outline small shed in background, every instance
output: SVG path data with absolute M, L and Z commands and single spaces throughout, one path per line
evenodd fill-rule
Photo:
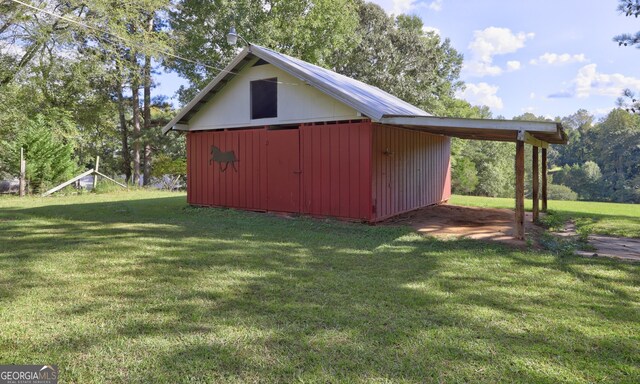
M 187 198 L 189 204 L 266 211 L 296 213 L 369 222 L 375 222 L 415 209 L 448 201 L 451 192 L 450 137 L 526 142 L 540 147 L 552 142 L 563 143 L 566 139 L 560 124 L 485 120 L 449 119 L 438 118 L 377 88 L 328 70 L 257 45 L 249 45 L 162 130 L 174 130 L 187 132 Z M 525 152 L 519 149 L 517 159 Z

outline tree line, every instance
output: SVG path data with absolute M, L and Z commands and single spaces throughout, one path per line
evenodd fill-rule
M 91 167 L 97 154 L 101 156 L 103 171 L 123 175 L 127 182 L 149 184 L 156 170 L 174 169 L 185 161 L 184 137 L 163 137 L 159 130 L 176 112 L 164 96 L 154 93 L 160 71 L 174 71 L 189 82 L 178 91 L 180 102 L 186 103 L 215 76 L 237 52 L 237 48 L 227 45 L 225 36 L 231 26 L 235 26 L 247 40 L 360 79 L 437 113 L 444 113 L 462 84 L 458 79 L 463 58 L 447 40 L 422 30 L 422 21 L 416 16 L 389 16 L 378 6 L 359 0 L 239 0 L 226 2 L 187 0 L 1 0 L 0 5 L 0 138 L 0 174 L 16 176 L 20 148 L 24 148 L 29 159 L 27 172 L 31 189 L 37 191 L 67 178 L 79 169 Z
M 569 116 L 550 119 L 529 113 L 514 117 L 513 120 L 536 121 L 553 121 L 562 123 L 568 137 L 568 145 L 551 145 L 548 151 L 549 183 L 549 198 L 559 200 L 583 200 L 640 203 L 640 116 L 630 113 L 623 109 L 617 107 L 598 121 L 587 111 L 582 109 Z M 515 173 L 513 162 L 515 157 L 515 145 L 502 143 L 454 139 L 452 147 L 452 186 L 454 193 L 502 197 L 512 197 L 514 193 Z M 531 148 L 527 146 L 525 155 L 526 193 L 531 195 Z M 492 117 L 488 110 L 473 117 L 484 118 Z
M 160 130 L 176 112 L 165 96 L 156 94 L 159 73 L 172 70 L 189 82 L 177 92 L 181 103 L 186 103 L 214 77 L 238 51 L 226 43 L 225 35 L 233 25 L 247 40 L 336 71 L 382 89 L 439 116 L 492 118 L 488 107 L 474 106 L 454 96 L 465 84 L 459 79 L 463 58 L 447 39 L 426 30 L 420 17 L 409 15 L 389 15 L 377 5 L 360 0 L 236 0 L 228 2 L 183 0 L 0 0 L 0 177 L 18 174 L 20 148 L 24 148 L 29 160 L 27 172 L 32 192 L 65 180 L 81 169 L 91 168 L 97 154 L 101 157 L 101 171 L 124 176 L 126 181 L 138 185 L 170 171 L 185 173 L 185 144 L 183 136 L 162 137 Z M 571 117 L 559 118 L 569 130 L 570 144 L 551 149 L 549 165 L 553 167 L 551 197 L 637 201 L 637 163 L 637 118 L 622 110 L 617 110 L 601 121 L 589 120 L 583 110 Z M 481 142 L 454 139 L 452 147 L 453 188 L 455 192 L 493 196 L 513 196 L 514 176 L 513 163 L 515 147 L 507 143 Z M 516 119 L 541 119 L 527 113 Z

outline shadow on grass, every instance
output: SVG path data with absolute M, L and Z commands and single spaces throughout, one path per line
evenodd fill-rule
M 55 206 L 0 211 L 0 218 L 13 217 L 0 223 L 0 242 L 11 246 L 0 250 L 0 298 L 10 322 L 0 325 L 0 361 L 26 362 L 38 357 L 57 362 L 66 380 L 79 382 L 296 381 L 483 381 L 540 382 L 613 380 L 632 381 L 639 376 L 638 266 L 602 260 L 553 257 L 470 240 L 438 241 L 413 234 L 408 228 L 380 227 L 306 219 L 288 219 L 231 210 L 186 207 L 183 197 Z M 31 322 L 21 325 L 21 303 L 46 300 L 49 305 Z M 28 326 L 30 335 L 10 332 Z

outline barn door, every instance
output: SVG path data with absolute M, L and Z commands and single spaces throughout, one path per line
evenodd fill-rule
M 268 210 L 280 212 L 300 212 L 300 197 L 301 169 L 300 164 L 299 129 L 287 129 L 285 130 L 273 130 L 267 131 L 267 151 L 268 173 L 267 190 Z

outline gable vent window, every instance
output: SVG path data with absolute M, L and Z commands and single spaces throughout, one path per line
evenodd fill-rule
M 257 119 L 277 117 L 277 78 L 260 80 L 250 82 L 251 106 L 251 119 Z

